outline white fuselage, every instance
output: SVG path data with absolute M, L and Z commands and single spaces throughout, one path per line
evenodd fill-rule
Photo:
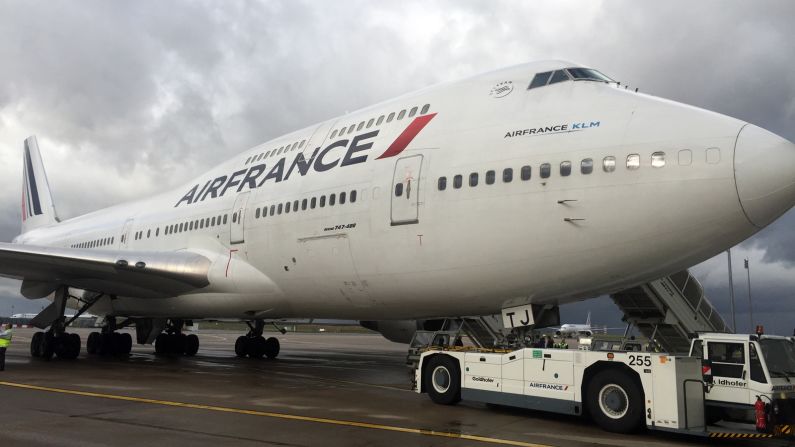
M 610 293 L 690 267 L 749 237 L 792 205 L 792 199 L 752 225 L 739 197 L 735 171 L 735 147 L 745 123 L 719 114 L 619 88 L 613 83 L 571 81 L 527 90 L 534 73 L 557 67 L 549 64 L 529 64 L 431 88 L 315 125 L 265 143 L 230 159 L 182 187 L 133 203 L 116 206 L 23 234 L 14 242 L 69 247 L 103 238 L 113 238 L 113 242 L 96 250 L 198 251 L 213 260 L 209 287 L 195 293 L 164 299 L 120 298 L 103 302 L 91 312 L 120 315 L 195 318 L 263 318 L 294 317 L 385 319 L 491 314 L 506 306 L 530 303 L 565 303 Z M 401 153 L 378 159 L 416 118 L 435 114 Z M 506 96 L 490 94 L 496 85 L 510 81 L 513 88 Z M 297 165 L 284 179 L 298 154 L 308 160 L 320 148 L 311 165 Z M 199 222 L 196 228 L 171 233 L 170 226 Z M 664 152 L 664 166 L 652 166 L 652 154 Z M 583 173 L 580 167 L 587 158 L 593 161 L 592 173 Z M 571 175 L 561 176 L 561 162 L 571 162 Z M 387 122 L 386 116 L 404 110 L 407 116 Z M 614 157 L 615 169 L 608 173 L 605 167 L 606 157 Z M 542 179 L 540 166 L 550 164 L 551 176 Z M 286 213 L 284 204 L 297 202 L 300 210 Z M 522 166 L 530 166 L 530 180 L 522 180 Z M 638 154 L 639 168 L 629 170 L 634 154 Z M 510 182 L 503 177 L 505 168 L 513 169 Z M 216 196 L 207 192 L 219 178 Z M 477 173 L 477 186 L 469 186 L 472 173 Z M 455 175 L 462 175 L 462 187 L 455 187 Z M 446 178 L 446 189 L 439 189 L 439 177 Z M 244 180 L 261 171 L 250 183 Z

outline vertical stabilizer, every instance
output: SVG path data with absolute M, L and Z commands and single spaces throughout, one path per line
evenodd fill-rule
M 56 212 L 52 198 L 49 185 L 35 136 L 31 136 L 24 141 L 23 156 L 23 182 L 21 204 L 21 212 L 22 220 L 20 232 L 25 233 L 36 228 L 53 224 L 58 222 Z
M 585 325 L 589 327 L 590 327 L 591 323 L 591 312 L 589 311 L 587 315 L 587 317 Z

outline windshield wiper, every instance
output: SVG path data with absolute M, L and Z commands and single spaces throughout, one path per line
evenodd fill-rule
M 789 384 L 790 382 L 789 375 L 795 376 L 795 372 L 785 371 L 769 370 L 771 376 L 776 375 L 777 375 L 786 379 Z

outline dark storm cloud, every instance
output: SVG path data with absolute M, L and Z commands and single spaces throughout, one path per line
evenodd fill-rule
M 10 240 L 19 229 L 20 146 L 23 137 L 37 133 L 60 216 L 67 218 L 121 201 L 139 198 L 176 185 L 236 153 L 281 134 L 425 86 L 536 59 L 561 58 L 589 64 L 642 91 L 742 118 L 795 141 L 795 61 L 790 57 L 795 3 L 787 1 L 731 2 L 511 2 L 450 0 L 405 2 L 338 1 L 228 2 L 177 1 L 99 2 L 32 1 L 0 4 L 0 167 L 0 240 Z M 785 275 L 795 261 L 795 214 L 791 213 L 737 248 L 744 253 L 758 252 L 758 265 Z M 592 308 L 595 321 L 620 319 L 611 301 L 603 299 L 569 306 L 563 312 L 577 322 Z M 790 316 L 787 281 L 771 281 L 763 306 Z M 697 269 L 717 302 L 725 302 L 717 260 Z

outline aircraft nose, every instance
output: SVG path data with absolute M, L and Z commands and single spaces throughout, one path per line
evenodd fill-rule
M 775 134 L 748 123 L 740 131 L 736 140 L 734 163 L 735 180 L 739 199 L 748 220 L 754 225 L 761 228 L 767 225 L 791 208 L 795 203 L 795 144 Z

